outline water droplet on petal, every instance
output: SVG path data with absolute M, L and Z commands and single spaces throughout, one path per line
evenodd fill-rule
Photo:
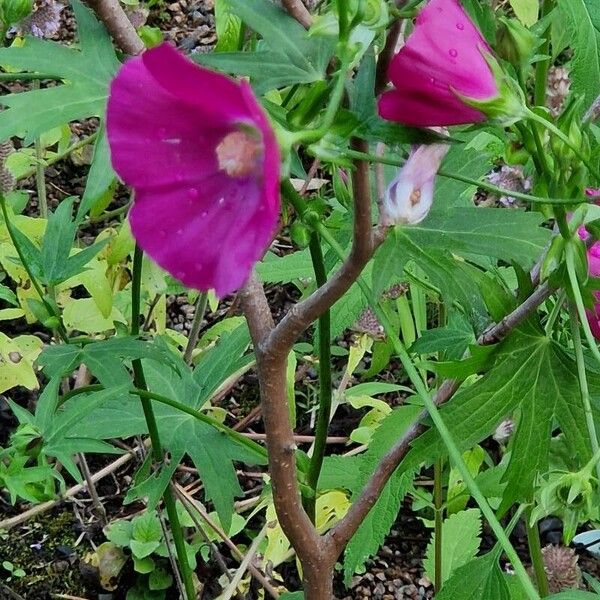
M 460 30 L 464 30 L 465 25 L 461 22 L 457 22 L 459 23 L 456 23 L 456 28 Z
M 431 84 L 435 84 L 435 80 L 432 76 L 429 80 L 429 81 Z
M 193 199 L 197 199 L 199 195 L 198 189 L 194 188 L 190 188 L 188 193 L 190 198 Z
M 181 270 L 176 272 L 176 278 L 179 280 L 183 280 L 186 276 L 186 272 Z
M 454 58 L 456 58 L 458 54 L 457 50 L 453 48 L 452 47 L 449 51 L 449 55 Z
M 206 217 L 208 213 L 206 212 L 208 211 L 205 211 L 201 212 L 201 217 L 204 218 Z
M 179 228 L 179 230 L 178 228 L 176 232 L 177 234 L 177 235 L 181 236 L 183 233 L 183 229 Z
M 221 207 L 225 202 L 225 198 L 223 197 L 222 197 L 220 199 L 219 197 L 218 203 Z
M 160 230 L 159 231 L 159 235 L 161 238 L 165 238 L 167 234 L 166 230 L 162 229 Z

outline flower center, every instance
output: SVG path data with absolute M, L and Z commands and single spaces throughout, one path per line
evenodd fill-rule
M 219 168 L 227 173 L 230 177 L 243 177 L 257 171 L 260 167 L 260 163 L 263 153 L 263 145 L 258 135 L 253 131 L 249 131 L 237 130 L 226 135 L 216 148 L 216 152 Z
M 411 193 L 409 197 L 409 200 L 411 204 L 411 206 L 415 206 L 416 205 L 420 202 L 421 198 L 421 189 L 419 188 L 414 188 Z

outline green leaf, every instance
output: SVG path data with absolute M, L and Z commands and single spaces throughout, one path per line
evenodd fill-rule
M 137 573 L 146 574 L 151 573 L 155 568 L 155 563 L 153 559 L 147 556 L 143 558 L 139 558 L 133 554 L 134 569 Z M 143 551 L 143 548 L 137 548 L 139 549 Z M 129 598 L 129 595 L 126 597 Z
M 105 238 L 82 250 L 74 254 L 68 258 L 63 266 L 59 279 L 59 281 L 63 281 L 81 273 L 86 265 L 107 245 L 111 238 Z
M 4 301 L 14 306 L 19 306 L 19 304 L 16 296 L 12 290 L 6 286 L 0 283 L 0 300 Z
M 347 328 L 354 324 L 368 304 L 368 303 L 358 284 L 354 283 L 350 288 L 331 308 L 331 338 L 333 339 L 339 335 Z M 318 343 L 318 336 L 315 340 L 315 344 Z
M 52 285 L 59 283 L 67 277 L 63 277 L 76 231 L 76 226 L 71 220 L 72 209 L 74 197 L 69 197 L 61 202 L 53 213 L 49 215 L 48 222 L 42 243 L 41 252 L 42 269 L 45 283 Z
M 132 537 L 132 522 L 122 519 L 112 523 L 106 528 L 105 533 L 107 540 L 121 547 L 127 547 L 129 544 Z
M 234 498 L 242 493 L 233 462 L 238 461 L 254 464 L 264 464 L 266 458 L 250 446 L 235 442 L 211 425 L 163 404 L 155 403 L 154 407 L 161 440 L 176 464 L 176 458 L 188 454 L 196 466 L 205 487 L 206 497 L 213 502 L 223 524 L 227 529 L 230 523 Z M 192 375 L 182 361 L 173 363 L 176 359 L 173 354 L 165 365 L 166 352 L 157 354 L 158 348 L 154 347 L 152 360 L 144 360 L 143 365 L 150 390 L 174 399 L 196 409 L 204 405 L 224 381 L 250 364 L 253 358 L 245 353 L 250 341 L 246 323 L 224 334 L 216 344 L 203 352 Z M 79 436 L 102 438 L 127 437 L 147 432 L 146 424 L 140 403 L 133 396 L 125 400 L 116 397 L 85 416 L 75 429 Z M 87 345 L 82 352 L 89 355 L 97 345 L 103 350 L 95 352 L 99 363 L 104 363 L 106 371 L 101 374 L 105 385 L 110 385 L 112 363 L 119 358 L 110 355 L 108 341 Z M 160 475 L 139 488 L 146 491 L 151 490 L 153 497 L 160 496 L 169 479 Z M 119 338 L 114 338 L 114 353 L 119 353 Z M 95 362 L 90 368 L 93 373 L 100 368 Z M 128 351 L 130 356 L 136 348 L 135 343 Z M 137 342 L 148 347 L 148 354 L 153 345 Z M 198 440 L 199 443 L 190 444 L 190 440 Z M 84 355 L 84 361 L 88 364 L 89 358 Z M 113 384 L 117 378 L 113 372 Z
M 173 580 L 172 575 L 163 568 L 162 567 L 158 567 L 150 573 L 148 583 L 150 590 L 163 590 L 167 589 L 172 586 Z
M 498 564 L 496 553 L 490 552 L 484 556 L 476 558 L 456 570 L 443 586 L 441 590 L 436 596 L 436 600 L 514 600 L 510 593 Z
M 15 239 L 15 244 L 22 255 L 25 262 L 31 273 L 36 280 L 43 280 L 43 272 L 41 252 L 34 244 L 26 234 L 16 227 L 14 221 L 7 225 L 10 229 Z M 14 257 L 15 262 L 21 262 L 20 258 Z M 4 113 L 0 111 L 0 118 Z
M 474 318 L 478 328 L 485 324 L 481 321 L 486 311 L 481 294 L 477 294 L 477 287 L 489 286 L 491 280 L 484 272 L 466 261 L 476 259 L 482 262 L 497 261 L 517 262 L 526 268 L 533 265 L 545 246 L 550 234 L 548 230 L 538 226 L 540 217 L 533 213 L 500 209 L 468 208 L 455 208 L 449 212 L 432 214 L 420 225 L 394 228 L 376 254 L 373 269 L 373 288 L 379 294 L 390 285 L 405 278 L 404 271 L 407 265 L 414 263 L 425 273 L 431 284 L 439 289 L 446 302 L 458 301 L 464 308 L 469 318 Z
M 438 249 L 467 257 L 471 254 L 499 259 L 510 263 L 514 261 L 525 268 L 532 265 L 539 256 L 550 236 L 548 230 L 539 226 L 542 220 L 538 214 L 519 210 L 511 210 L 488 208 L 455 208 L 444 215 L 433 215 L 422 224 L 411 227 L 406 227 L 399 230 L 413 243 L 422 248 L 437 245 Z
M 574 51 L 571 73 L 573 92 L 585 96 L 585 106 L 590 106 L 599 94 L 600 88 L 600 6 L 596 0 L 560 0 L 559 7 L 566 18 L 562 20 L 563 27 L 567 26 L 571 33 L 571 45 Z
M 162 529 L 158 518 L 154 511 L 147 511 L 132 520 L 132 539 L 142 542 L 160 542 L 162 539 Z
M 51 379 L 44 388 L 37 401 L 35 412 L 35 422 L 41 432 L 49 432 L 53 417 L 55 413 L 58 403 L 58 397 L 61 380 L 61 377 L 58 376 Z
M 441 577 L 442 583 L 449 579 L 453 572 L 466 564 L 476 556 L 481 542 L 481 514 L 479 509 L 469 509 L 450 515 L 442 524 L 442 570 Z M 434 581 L 436 577 L 434 556 L 435 552 L 435 532 L 428 545 L 423 565 L 426 573 L 430 580 Z
M 159 346 L 156 340 L 154 343 L 147 342 L 130 337 L 121 337 L 88 344 L 82 348 L 74 345 L 59 345 L 46 347 L 38 360 L 47 375 L 51 377 L 58 374 L 64 375 L 80 364 L 84 363 L 103 386 L 109 387 L 121 384 L 131 384 L 131 378 L 123 362 L 126 359 L 154 359 L 162 362 L 174 369 L 178 367 L 173 354 L 163 346 Z
M 257 272 L 263 282 L 270 283 L 288 283 L 298 279 L 314 280 L 314 272 L 308 250 L 303 250 L 285 255 L 281 257 L 269 252 L 261 262 L 256 265 Z
M 115 179 L 115 174 L 112 168 L 110 157 L 110 153 L 104 124 L 102 124 L 99 135 L 94 146 L 94 152 L 83 196 L 79 208 L 78 208 L 76 221 L 79 223 L 93 208 L 96 203 L 106 194 Z
M 203 352 L 200 356 L 192 375 L 193 380 L 198 384 L 200 389 L 198 398 L 199 406 L 203 405 L 223 382 L 230 376 L 249 365 L 253 359 L 252 355 L 245 354 L 250 342 L 250 335 L 245 321 L 234 330 L 223 334 L 215 346 Z
M 472 330 L 462 329 L 448 326 L 428 330 L 423 332 L 420 338 L 415 341 L 410 348 L 410 351 L 420 354 L 430 354 L 442 351 L 450 352 L 454 349 L 458 349 L 460 353 L 464 352 L 468 345 L 475 342 L 474 335 Z
M 41 40 L 33 37 L 28 37 L 23 47 L 0 48 L 0 62 L 24 71 L 41 72 L 63 79 L 64 83 L 59 86 L 2 96 L 2 103 L 9 108 L 0 113 L 0 140 L 26 132 L 26 144 L 47 130 L 73 120 L 94 116 L 102 116 L 105 110 L 109 83 L 118 68 L 119 64 L 113 49 L 111 40 L 103 26 L 98 23 L 90 10 L 78 1 L 74 0 L 72 4 L 78 24 L 80 46 L 79 50 L 66 47 L 60 43 Z
M 215 0 L 214 11 L 215 9 L 215 21 L 217 37 L 218 40 L 215 48 L 215 52 L 234 51 L 238 49 L 242 40 L 242 26 L 241 19 L 233 14 L 229 0 Z
M 46 486 L 42 485 L 56 477 L 55 471 L 48 466 L 30 467 L 26 466 L 29 456 L 13 456 L 8 465 L 0 460 L 0 484 L 9 492 L 11 504 L 15 504 L 18 497 L 30 502 L 39 503 L 40 501 L 48 499 L 41 489 Z
M 560 425 L 572 455 L 583 465 L 592 456 L 589 440 L 581 432 L 586 431 L 584 413 L 581 402 L 576 367 L 573 361 L 556 342 L 540 334 L 534 326 L 526 326 L 517 331 L 502 344 L 494 367 L 474 384 L 460 391 L 441 410 L 441 415 L 461 451 L 470 448 L 492 433 L 500 422 L 511 415 L 520 414 L 511 447 L 511 459 L 504 479 L 507 484 L 502 506 L 508 506 L 516 501 L 525 501 L 530 498 L 538 473 L 544 473 L 548 467 L 551 431 L 555 422 Z M 408 470 L 425 461 L 432 461 L 443 453 L 443 444 L 434 430 L 429 430 L 417 440 L 403 463 Z M 598 390 L 600 383 L 597 375 L 590 373 L 588 377 L 592 393 Z
M 234 74 L 249 76 L 258 93 L 299 83 L 310 83 L 324 78 L 326 67 L 333 50 L 333 45 L 331 39 L 320 37 L 310 37 L 304 28 L 284 11 L 272 3 L 261 0 L 227 0 L 230 7 L 248 26 L 261 35 L 269 50 L 260 50 L 253 52 L 223 52 L 208 54 L 195 54 L 192 58 L 201 64 Z
M 322 38 L 310 38 L 304 27 L 282 9 L 264 0 L 228 0 L 232 9 L 248 26 L 261 35 L 264 40 L 272 49 L 285 54 L 292 63 L 305 71 L 314 73 L 319 78 L 324 71 L 329 57 L 321 55 L 314 56 L 316 49 L 322 42 Z
M 130 547 L 133 554 L 138 558 L 142 559 L 147 557 L 161 544 L 156 541 L 139 541 L 133 538 L 130 543 Z

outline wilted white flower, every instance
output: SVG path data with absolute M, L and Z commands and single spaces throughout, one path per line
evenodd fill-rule
M 449 149 L 447 144 L 432 144 L 418 146 L 412 150 L 408 159 L 399 171 L 397 175 L 387 188 L 381 210 L 381 225 L 408 224 L 415 224 L 421 222 L 427 215 L 431 207 L 433 200 L 435 177 L 442 161 Z

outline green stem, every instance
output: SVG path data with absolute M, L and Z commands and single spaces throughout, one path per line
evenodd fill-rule
M 17 240 L 11 219 L 9 217 L 4 195 L 0 193 L 0 206 L 9 236 L 13 245 L 24 268 L 41 301 L 49 314 L 57 319 L 58 323 L 56 328 L 56 332 L 63 342 L 68 343 L 68 335 L 60 314 L 55 311 L 53 306 L 47 300 L 43 290 L 33 273 L 27 261 Z
M 228 427 L 216 419 L 189 406 L 160 394 L 146 390 L 137 388 L 133 388 L 128 392 L 133 395 L 155 401 L 173 408 L 191 416 L 196 419 L 202 422 L 212 426 L 223 433 L 232 440 L 248 449 L 248 450 L 257 454 L 266 460 L 267 456 L 267 452 L 265 448 L 242 434 Z M 62 404 L 71 398 L 80 394 L 98 391 L 105 389 L 101 384 L 94 384 L 71 390 L 62 396 L 59 403 Z
M 48 210 L 45 177 L 45 168 L 43 158 L 43 153 L 44 149 L 41 142 L 41 138 L 37 136 L 34 143 L 36 162 L 35 169 L 36 187 L 37 191 L 40 217 L 46 219 L 48 218 Z M 39 89 L 40 85 L 39 80 L 35 80 L 33 85 L 33 89 Z
M 535 80 L 534 103 L 539 106 L 545 106 L 547 82 L 547 77 L 550 64 L 550 58 L 546 58 L 536 63 L 535 72 Z M 548 27 L 544 33 L 544 41 L 538 52 L 541 55 L 549 55 L 550 45 L 550 27 Z M 544 18 L 552 10 L 553 0 L 543 0 L 541 8 L 540 18 Z
M 348 4 L 347 0 L 336 0 L 337 8 L 338 12 L 339 32 L 339 39 L 340 43 L 344 43 L 348 41 L 349 35 L 349 27 L 350 25 L 348 15 Z
M 86 227 L 109 220 L 116 217 L 120 216 L 128 211 L 131 206 L 131 202 L 128 202 L 124 205 L 109 211 L 106 211 L 99 215 L 94 217 L 88 217 L 81 223 L 80 228 Z
M 163 500 L 167 513 L 176 550 L 181 577 L 184 585 L 187 600 L 194 600 L 196 596 L 192 573 L 188 560 L 183 532 L 178 515 L 174 497 L 168 485 L 163 494 Z M 143 250 L 136 244 L 134 252 L 132 280 L 132 293 L 131 334 L 135 336 L 139 335 L 140 322 L 141 290 L 141 281 L 143 258 Z M 147 398 L 140 396 L 142 406 L 152 446 L 152 453 L 154 461 L 159 465 L 163 460 L 163 452 L 156 420 L 151 401 Z M 135 386 L 142 390 L 148 390 L 142 364 L 140 359 L 134 359 L 132 363 Z
M 26 81 L 49 80 L 59 80 L 63 78 L 54 75 L 39 73 L 18 72 L 16 73 L 6 73 L 2 72 L 4 73 L 0 73 L 0 81 Z
M 327 435 L 331 416 L 332 394 L 331 354 L 330 335 L 330 311 L 326 310 L 318 319 L 319 348 L 319 405 L 317 421 L 315 432 L 315 441 L 307 476 L 307 484 L 314 493 L 306 501 L 307 511 L 314 524 L 315 520 L 315 513 L 316 491 L 325 453 Z M 322 287 L 327 282 L 327 276 L 320 239 L 317 233 L 313 232 L 309 245 L 317 286 Z
M 569 302 L 570 323 L 577 368 L 577 372 L 585 418 L 593 454 L 595 455 L 600 449 L 592 408 L 587 378 L 585 362 L 579 326 L 580 317 L 576 306 L 571 302 Z M 600 464 L 596 463 L 596 473 L 600 480 Z M 583 319 L 587 320 L 584 315 Z
M 549 593 L 548 579 L 545 571 L 541 549 L 540 536 L 537 521 L 531 524 L 531 508 L 526 513 L 526 527 L 529 552 L 536 580 L 539 593 L 542 598 L 547 597 Z
M 460 473 L 467 488 L 477 503 L 508 558 L 511 562 L 516 574 L 528 597 L 532 600 L 539 600 L 540 597 L 518 555 L 492 509 L 474 479 L 464 461 L 463 457 L 434 402 L 403 344 L 395 333 L 392 324 L 387 315 L 363 278 L 359 277 L 357 282 L 386 332 L 396 354 L 400 360 L 408 376 L 430 416 L 446 447 L 450 458 Z M 343 249 L 323 225 L 319 224 L 317 228 L 322 237 L 338 255 L 342 261 L 346 258 Z
M 479 188 L 492 192 L 498 195 L 505 195 L 530 202 L 546 204 L 551 204 L 572 205 L 586 203 L 590 200 L 586 198 L 575 199 L 571 198 L 562 199 L 546 198 L 504 189 L 486 182 L 440 169 L 437 174 L 440 176 L 476 186 Z M 406 162 L 388 157 L 382 156 L 377 156 L 348 149 L 344 152 L 347 157 L 401 167 Z
M 435 509 L 434 538 L 435 541 L 434 554 L 435 567 L 434 588 L 436 592 L 440 592 L 442 585 L 443 559 L 442 545 L 443 537 L 443 520 L 444 516 L 443 499 L 443 487 L 442 483 L 443 471 L 443 463 L 442 459 L 438 459 L 434 464 L 434 505 Z
M 541 169 L 541 175 L 546 175 L 550 179 L 552 176 L 552 170 L 550 169 L 539 130 L 535 124 L 532 124 L 531 130 L 535 145 L 537 157 L 539 161 Z
M 543 117 L 528 109 L 527 110 L 527 118 L 543 126 L 565 143 L 582 162 L 597 181 L 600 181 L 600 172 L 592 165 L 587 157 L 585 157 L 580 148 L 573 144 L 567 135 L 565 134 L 552 123 Z
M 44 168 L 59 162 L 68 156 L 73 152 L 95 141 L 100 132 L 96 132 L 82 139 L 68 147 L 64 151 L 44 160 Z M 36 174 L 37 165 L 34 167 L 24 172 L 19 176 L 18 181 L 28 178 Z

